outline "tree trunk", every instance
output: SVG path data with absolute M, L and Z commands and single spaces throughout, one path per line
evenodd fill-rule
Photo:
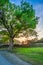
M 9 42 L 10 40 L 9 46 L 9 50 L 12 50 L 13 46 L 13 38 L 10 38 Z

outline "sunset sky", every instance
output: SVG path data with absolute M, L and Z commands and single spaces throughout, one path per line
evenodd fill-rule
M 38 35 L 39 38 L 43 37 L 43 0 L 24 0 L 26 1 L 33 5 L 34 10 L 35 8 L 36 16 L 40 17 L 39 22 L 36 28 L 36 32 L 37 30 L 39 37 Z M 9 1 L 18 5 L 20 5 L 21 0 L 11 0 Z

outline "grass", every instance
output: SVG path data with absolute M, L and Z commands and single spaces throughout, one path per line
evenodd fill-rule
M 0 48 L 0 52 L 2 50 L 6 50 L 8 48 Z
M 43 47 L 36 47 L 34 48 L 13 48 L 13 50 L 11 52 L 16 54 L 19 58 L 27 62 L 32 64 L 33 65 L 43 65 Z

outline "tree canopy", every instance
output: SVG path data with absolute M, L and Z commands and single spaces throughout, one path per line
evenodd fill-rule
M 34 29 L 35 29 L 37 24 L 38 24 L 38 18 L 39 17 L 35 16 L 35 9 L 34 11 L 33 6 L 26 2 L 22 1 L 20 5 L 16 6 L 18 5 L 14 4 L 11 3 L 7 0 L 1 0 L 0 3 L 1 3 L 0 10 L 0 25 L 1 23 L 2 27 L 3 25 L 6 30 L 3 31 L 3 30 L 0 32 L 4 33 L 2 32 L 7 33 L 3 35 L 7 35 L 9 37 L 8 40 L 9 38 L 11 42 L 10 43 L 12 47 L 12 43 L 15 36 L 16 37 L 19 33 L 25 31 L 23 30 L 27 31 L 26 30 L 31 28 Z

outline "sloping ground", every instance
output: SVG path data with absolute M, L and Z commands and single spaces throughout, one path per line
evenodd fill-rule
M 16 54 L 17 56 L 18 57 L 23 60 L 27 62 L 32 64 L 33 65 L 43 65 L 43 47 L 34 47 L 24 48 L 20 47 L 22 48 L 18 47 L 20 48 L 13 48 L 13 50 L 11 52 Z
M 30 64 L 25 62 L 21 60 L 13 54 L 10 53 L 6 51 L 0 51 L 0 65 L 32 65 Z
M 12 64 L 8 61 L 1 55 L 0 56 L 0 65 L 14 65 Z

